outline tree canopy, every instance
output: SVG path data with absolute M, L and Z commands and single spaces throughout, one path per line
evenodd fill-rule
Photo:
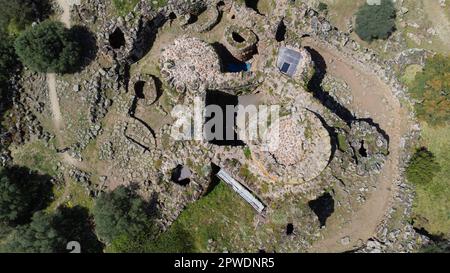
M 52 194 L 51 191 L 50 177 L 37 174 L 25 168 L 21 168 L 13 167 L 14 168 L 2 169 L 0 171 L 0 221 L 3 222 L 14 225 L 28 222 L 33 213 L 38 210 L 44 208 L 47 204 Z
M 23 64 L 33 70 L 40 72 L 49 72 L 66 73 L 71 71 L 80 64 L 81 54 L 81 46 L 72 32 L 68 29 L 64 27 L 62 23 L 48 20 L 33 27 L 26 30 L 19 35 L 15 42 L 15 48 L 16 52 Z
M 67 242 L 52 225 L 52 215 L 42 212 L 38 212 L 33 215 L 31 224 L 17 227 L 10 236 L 2 247 L 2 251 L 14 253 L 47 253 L 62 252 L 64 248 L 64 244 Z
M 87 209 L 77 206 L 72 208 L 65 207 L 61 207 L 52 213 L 48 213 L 41 211 L 35 213 L 32 218 L 32 221 L 28 224 L 17 227 L 11 234 L 4 239 L 4 244 L 0 246 L 0 251 L 4 252 L 19 253 L 54 253 L 69 252 L 66 248 L 68 243 L 72 241 L 80 242 L 81 252 L 101 252 L 103 247 L 97 239 L 93 230 L 93 225 L 89 215 Z
M 396 11 L 393 2 L 390 0 L 382 0 L 380 5 L 366 3 L 357 11 L 356 16 L 356 25 L 355 30 L 358 35 L 361 39 L 365 41 L 370 42 L 377 39 L 387 39 L 392 33 L 395 29 L 395 25 Z
M 136 234 L 141 234 L 147 230 L 152 230 L 154 226 L 152 219 L 146 212 L 146 203 L 136 194 L 129 188 L 121 186 L 111 192 L 100 195 L 97 199 L 94 206 L 93 213 L 96 225 L 96 231 L 100 239 L 107 243 L 111 243 L 115 240 L 121 238 L 128 238 L 130 240 Z
M 418 100 L 415 106 L 417 116 L 420 120 L 425 121 L 429 124 L 434 126 L 447 124 L 450 119 L 450 56 L 436 55 L 433 57 L 428 59 L 423 70 L 423 71 L 417 73 L 411 88 L 409 89 L 412 97 Z

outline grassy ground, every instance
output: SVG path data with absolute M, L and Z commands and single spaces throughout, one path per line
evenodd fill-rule
M 255 213 L 251 207 L 247 204 L 226 185 L 221 182 L 211 193 L 186 208 L 169 229 L 158 239 L 158 245 L 169 246 L 172 248 L 163 250 L 168 252 L 173 251 L 177 252 L 188 249 L 194 252 L 207 252 L 208 240 L 212 239 L 218 245 L 229 250 L 235 248 L 243 238 L 251 234 Z M 166 242 L 171 242 L 175 238 L 179 237 L 180 232 L 183 232 L 185 239 L 182 244 L 172 245 Z M 220 253 L 223 249 L 218 250 Z
M 116 10 L 118 14 L 122 16 L 126 16 L 129 12 L 133 11 L 134 8 L 140 0 L 113 0 L 113 3 Z M 152 6 L 158 8 L 163 6 L 167 4 L 167 0 L 148 0 L 151 2 Z
M 53 212 L 58 206 L 63 205 L 71 208 L 72 207 L 79 206 L 87 208 L 90 212 L 93 207 L 94 200 L 88 193 L 82 185 L 73 181 L 68 181 L 63 185 L 59 185 L 55 187 L 53 191 L 55 197 L 55 201 L 50 204 L 46 211 Z
M 11 151 L 13 159 L 14 164 L 27 167 L 32 170 L 37 171 L 41 174 L 44 174 L 52 176 L 56 176 L 55 167 L 58 161 L 58 156 L 55 150 L 51 149 L 51 142 L 49 146 L 41 140 L 36 140 L 34 141 L 28 142 L 21 146 L 15 146 L 11 147 Z
M 450 126 L 438 128 L 433 128 L 423 124 L 422 141 L 422 145 L 427 147 L 435 155 L 437 160 L 441 167 L 441 170 L 430 183 L 418 186 L 416 191 L 417 195 L 414 208 L 414 212 L 419 222 L 417 224 L 424 227 L 427 231 L 433 234 L 445 234 L 450 237 L 450 179 L 449 175 L 450 171 L 450 137 Z

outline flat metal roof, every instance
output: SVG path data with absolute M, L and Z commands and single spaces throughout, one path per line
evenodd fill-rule
M 293 77 L 297 71 L 298 64 L 299 64 L 302 59 L 302 57 L 301 53 L 292 49 L 290 49 L 286 47 L 281 47 L 279 50 L 278 58 L 277 62 L 277 66 L 281 72 L 291 77 Z

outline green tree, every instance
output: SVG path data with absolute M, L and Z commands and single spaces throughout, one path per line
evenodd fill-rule
M 436 173 L 440 171 L 440 167 L 438 163 L 437 163 L 433 154 L 425 148 L 421 148 L 414 154 L 410 161 L 406 170 L 406 174 L 408 181 L 412 182 L 413 184 L 418 185 L 425 184 L 431 182 L 434 177 Z
M 0 169 L 0 221 L 6 223 L 13 225 L 26 223 L 34 212 L 45 207 L 48 203 L 52 195 L 51 190 L 50 177 L 39 175 L 25 168 L 20 168 L 15 167 L 7 169 Z
M 124 241 L 133 241 L 134 236 L 148 230 L 153 230 L 155 226 L 153 223 L 152 218 L 147 214 L 145 202 L 129 188 L 121 186 L 111 192 L 102 194 L 97 199 L 93 211 L 96 227 L 96 231 L 100 239 L 107 243 L 111 243 L 115 240 L 122 240 L 122 246 Z
M 77 206 L 72 208 L 64 207 L 60 207 L 52 213 L 46 213 L 41 211 L 34 214 L 30 223 L 22 226 L 18 226 L 11 234 L 3 239 L 5 242 L 0 248 L 0 252 L 27 253 L 50 253 L 69 252 L 66 248 L 68 242 L 73 241 L 79 242 L 81 247 L 81 252 L 101 252 L 103 247 L 96 237 L 93 228 L 93 224 L 88 213 L 86 208 Z
M 53 216 L 42 212 L 38 212 L 33 215 L 31 224 L 17 227 L 4 244 L 1 249 L 2 252 L 18 253 L 47 253 L 62 252 L 67 244 L 67 240 L 61 236 L 53 226 Z
M 365 41 L 370 42 L 377 39 L 387 39 L 395 29 L 395 23 L 396 11 L 393 2 L 390 0 L 381 0 L 381 5 L 370 5 L 367 3 L 360 7 L 356 14 L 356 25 L 355 30 L 358 35 L 361 39 Z
M 48 20 L 34 27 L 28 29 L 21 33 L 15 42 L 15 49 L 20 61 L 33 70 L 40 72 L 49 72 L 66 73 L 71 71 L 80 65 L 81 53 L 81 45 L 71 31 L 64 27 L 62 23 Z
M 11 39 L 4 33 L 0 31 L 0 82 L 2 86 L 7 83 L 12 72 L 16 64 L 16 57 L 12 43 Z
M 427 60 L 423 71 L 417 73 L 414 81 L 409 91 L 413 98 L 417 99 L 418 101 L 415 105 L 416 114 L 419 119 L 426 122 L 431 125 L 435 126 L 447 124 L 450 119 L 450 57 L 441 55 L 438 54 Z

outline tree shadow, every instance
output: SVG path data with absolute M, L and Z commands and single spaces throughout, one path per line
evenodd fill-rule
M 73 40 L 77 42 L 80 47 L 81 54 L 80 59 L 78 66 L 69 69 L 68 73 L 74 73 L 82 71 L 85 68 L 97 57 L 98 47 L 96 39 L 95 34 L 90 31 L 90 29 L 84 26 L 77 25 L 73 27 L 68 31 Z
M 82 253 L 102 253 L 104 246 L 98 239 L 94 231 L 94 222 L 87 208 L 79 206 L 74 207 L 62 207 L 58 208 L 57 213 L 53 221 L 54 227 L 62 236 L 68 240 L 68 242 L 73 241 L 80 243 Z
M 309 200 L 308 205 L 318 217 L 320 223 L 320 227 L 322 227 L 326 225 L 326 223 L 327 219 L 331 216 L 334 211 L 334 200 L 330 193 L 327 192 L 315 200 L 310 201 Z

